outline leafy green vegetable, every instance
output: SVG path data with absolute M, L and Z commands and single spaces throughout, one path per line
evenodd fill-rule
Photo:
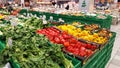
M 44 27 L 42 19 L 39 19 L 35 17 L 33 17 L 29 18 L 29 19 L 25 21 L 25 26 L 29 26 L 31 28 L 32 27 L 33 28 L 40 29 Z
M 71 62 L 65 58 L 65 57 L 61 49 L 63 47 L 60 45 L 56 44 L 52 44 L 52 46 L 49 46 L 48 44 L 49 40 L 43 35 L 36 34 L 36 30 L 35 28 L 31 28 L 28 26 L 24 27 L 12 27 L 4 28 L 1 30 L 3 33 L 3 34 L 6 38 L 6 43 L 8 44 L 8 38 L 11 38 L 12 40 L 12 47 L 9 47 L 9 45 L 7 45 L 5 49 L 2 52 L 0 56 L 0 65 L 7 63 L 9 60 L 13 59 L 14 61 L 15 62 L 19 64 L 20 66 L 20 68 L 60 68 L 61 65 L 64 65 L 65 68 L 73 68 L 73 66 Z

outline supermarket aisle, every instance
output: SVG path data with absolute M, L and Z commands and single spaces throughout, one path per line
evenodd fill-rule
M 120 44 L 119 46 L 120 42 L 120 21 L 118 25 L 112 25 L 111 31 L 113 31 L 117 33 L 116 39 L 114 45 L 111 58 L 107 65 L 106 64 L 106 68 L 120 68 Z

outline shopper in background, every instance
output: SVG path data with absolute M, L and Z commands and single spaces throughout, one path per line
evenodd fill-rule
M 118 0 L 118 6 L 120 9 L 120 0 Z
M 67 10 L 69 10 L 69 4 L 66 4 L 68 5 L 64 8 Z
M 12 12 L 13 10 L 12 3 L 10 3 L 12 2 L 8 3 L 7 10 L 8 8 L 8 12 Z
M 54 7 L 56 3 L 56 1 L 55 0 L 51 0 L 50 2 L 51 2 Z
M 64 4 L 69 2 L 69 0 L 64 0 L 66 1 L 62 0 L 57 0 L 57 4 L 59 7 L 60 8 L 64 7 Z
M 0 2 L 0 8 L 4 7 L 3 6 L 2 2 L 1 4 Z
M 30 9 L 34 8 L 33 7 L 33 2 L 34 1 L 30 0 Z

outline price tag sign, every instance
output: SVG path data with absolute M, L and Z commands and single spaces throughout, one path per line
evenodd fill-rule
M 27 12 L 27 17 L 30 18 L 30 14 L 28 13 Z
M 31 18 L 33 15 L 31 12 L 30 14 Z
M 35 17 L 37 17 L 36 13 L 34 16 Z
M 47 24 L 47 21 L 45 20 L 43 20 L 43 24 Z
M 11 26 L 13 26 L 13 27 L 18 25 L 18 23 L 12 22 L 11 21 Z
M 10 38 L 8 38 L 8 44 L 11 48 L 12 44 L 12 39 Z
M 54 17 L 50 16 L 50 20 L 53 20 L 53 18 Z
M 41 19 L 44 17 L 40 16 L 40 20 Z
M 26 13 L 23 13 L 23 15 L 26 15 Z
M 6 66 L 2 68 L 12 68 L 9 62 L 5 65 Z
M 59 22 L 63 22 L 65 21 L 61 19 L 63 18 L 59 18 Z
M 62 18 L 59 18 L 59 22 L 63 21 L 62 20 Z
M 43 15 L 43 19 L 46 19 L 46 15 Z

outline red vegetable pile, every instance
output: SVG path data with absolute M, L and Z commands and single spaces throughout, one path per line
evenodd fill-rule
M 59 44 L 63 44 L 66 51 L 67 51 L 74 54 L 75 55 L 83 57 L 87 57 L 91 55 L 92 55 L 94 50 L 98 48 L 94 45 L 89 44 L 81 42 L 76 39 L 72 36 L 70 35 L 66 32 L 62 32 L 59 30 L 53 27 L 49 27 L 51 28 L 40 29 L 42 30 L 37 30 L 38 35 L 39 34 L 43 34 L 46 35 L 51 42 Z

